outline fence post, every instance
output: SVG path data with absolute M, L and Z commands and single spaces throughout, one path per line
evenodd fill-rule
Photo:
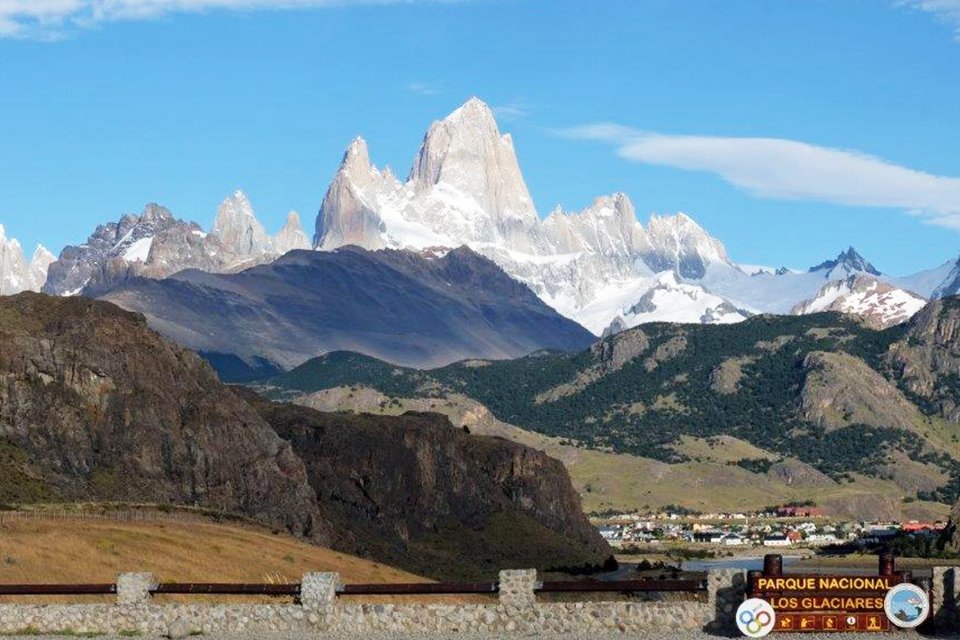
M 724 569 L 722 570 L 711 570 L 707 572 L 708 604 L 714 619 L 707 624 L 707 631 L 719 633 L 729 633 L 736 632 L 735 612 L 744 599 L 747 587 L 744 570 Z
M 499 603 L 504 606 L 520 609 L 533 607 L 536 603 L 537 572 L 534 568 L 524 570 L 503 570 L 499 572 Z
M 121 573 L 117 575 L 116 584 L 117 604 L 125 606 L 149 604 L 151 600 L 150 591 L 156 587 L 158 582 L 152 573 Z
M 305 573 L 301 581 L 300 602 L 303 609 L 319 612 L 329 611 L 335 603 L 337 595 L 337 588 L 342 584 L 339 573 L 333 572 L 319 573 L 321 572 Z
M 931 611 L 930 615 L 938 633 L 951 632 L 955 631 L 960 621 L 960 615 L 958 615 L 958 603 L 960 603 L 960 594 L 957 589 L 960 585 L 960 567 L 942 567 L 938 566 L 933 568 Z

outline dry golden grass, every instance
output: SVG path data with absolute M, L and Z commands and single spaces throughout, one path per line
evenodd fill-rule
M 0 524 L 0 584 L 27 583 L 113 583 L 118 572 L 149 571 L 165 582 L 249 582 L 298 583 L 303 573 L 315 571 L 337 571 L 347 583 L 429 582 L 425 578 L 374 562 L 305 543 L 286 535 L 278 535 L 253 527 L 207 523 L 155 522 L 121 523 L 91 520 L 51 519 L 29 519 Z M 177 597 L 178 601 L 234 601 L 238 598 L 215 597 Z M 38 601 L 37 597 L 23 598 L 0 597 L 0 602 Z M 103 601 L 103 597 L 70 598 L 74 601 Z M 66 600 L 43 597 L 42 602 L 62 602 Z M 239 601 L 256 601 L 254 597 L 243 597 Z

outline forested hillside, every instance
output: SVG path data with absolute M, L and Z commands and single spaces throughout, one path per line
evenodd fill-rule
M 391 397 L 439 397 L 458 392 L 486 406 L 498 419 L 538 433 L 570 439 L 587 447 L 633 454 L 675 464 L 689 459 L 680 437 L 734 436 L 774 455 L 738 459 L 736 465 L 762 473 L 782 459 L 798 459 L 839 482 L 851 482 L 854 474 L 894 480 L 915 498 L 951 502 L 958 497 L 958 424 L 952 337 L 960 304 L 952 299 L 930 304 L 913 322 L 883 331 L 872 330 L 843 315 L 831 313 L 802 316 L 758 316 L 736 326 L 651 324 L 606 338 L 579 354 L 540 353 L 510 361 L 468 361 L 429 371 L 406 369 L 350 353 L 334 353 L 314 360 L 267 383 L 275 396 L 290 396 L 342 386 L 372 387 Z

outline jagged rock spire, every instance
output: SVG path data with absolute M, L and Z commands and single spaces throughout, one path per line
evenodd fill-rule
M 227 250 L 236 255 L 259 255 L 270 252 L 270 238 L 265 229 L 256 218 L 252 207 L 246 195 L 238 189 L 234 194 L 224 199 L 218 209 L 211 233 L 216 236 Z

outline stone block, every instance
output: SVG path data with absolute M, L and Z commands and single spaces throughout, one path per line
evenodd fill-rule
M 505 570 L 499 572 L 499 601 L 502 606 L 521 609 L 533 607 L 536 603 L 537 572 L 534 568 L 525 570 Z
M 151 600 L 150 590 L 155 588 L 158 582 L 152 573 L 122 573 L 117 576 L 116 586 L 117 590 L 117 604 L 123 606 L 132 606 L 149 604 Z
M 300 603 L 303 608 L 312 611 L 324 611 L 332 608 L 335 603 L 337 595 L 336 590 L 342 583 L 338 573 L 308 573 L 303 576 L 301 583 Z

